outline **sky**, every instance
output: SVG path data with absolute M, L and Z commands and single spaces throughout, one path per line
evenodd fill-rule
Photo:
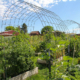
M 80 0 L 25 0 L 23 1 L 28 2 L 34 4 L 38 6 L 46 9 L 53 12 L 59 16 L 63 21 L 66 20 L 72 20 L 78 23 L 80 23 L 80 9 L 79 11 L 80 5 Z M 14 3 L 16 4 L 17 1 L 20 1 L 18 0 L 0 0 L 0 24 L 1 28 L 0 26 L 0 32 L 3 31 L 4 31 L 5 27 L 3 26 L 2 28 L 3 23 L 2 25 L 2 21 L 6 21 L 2 19 L 4 18 L 3 17 L 5 12 L 10 5 Z M 35 26 L 34 31 L 40 31 L 42 27 L 39 26 L 41 26 L 41 22 L 38 22 L 37 20 L 36 24 L 38 27 Z M 80 29 L 74 29 L 80 27 L 76 24 L 73 24 L 68 26 L 69 30 L 73 30 L 72 29 L 78 30 Z M 74 31 L 76 32 L 80 32 L 80 31 Z M 31 30 L 28 32 L 32 31 L 34 30 Z M 10 20 L 9 18 L 8 21 Z

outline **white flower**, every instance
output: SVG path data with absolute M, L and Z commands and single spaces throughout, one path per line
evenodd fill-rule
M 63 65 L 63 62 L 60 63 Z
M 60 46 L 61 45 L 57 45 L 59 49 Z
M 66 75 L 62 75 L 62 78 L 68 77 Z

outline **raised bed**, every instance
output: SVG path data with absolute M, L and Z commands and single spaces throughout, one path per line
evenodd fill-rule
M 37 56 L 41 54 L 41 52 L 40 52 L 34 54 Z
M 37 63 L 43 64 L 47 64 L 49 63 L 45 60 L 39 59 L 37 59 Z M 56 65 L 54 64 L 57 63 L 61 61 L 62 59 L 63 61 L 63 57 L 62 56 L 57 59 L 55 60 L 57 61 L 53 63 L 51 60 L 51 63 L 52 65 Z
M 48 64 L 46 60 L 37 59 L 37 63 L 44 64 Z
M 37 59 L 37 63 L 43 64 L 47 64 L 49 63 L 45 60 L 39 59 Z M 51 63 L 52 64 L 53 64 L 52 60 Z
M 8 80 L 25 80 L 26 78 L 38 73 L 38 67 L 34 68 L 34 69 L 23 73 L 10 79 Z

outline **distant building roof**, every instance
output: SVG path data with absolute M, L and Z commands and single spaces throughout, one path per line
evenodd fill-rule
M 72 35 L 71 36 L 75 35 L 75 33 L 68 33 L 68 35 Z
M 0 34 L 2 36 L 12 36 L 12 34 L 9 34 L 4 33 Z
M 19 33 L 18 32 L 11 30 L 7 30 L 9 31 L 0 32 L 0 35 L 5 36 L 12 36 L 14 33 L 14 35 L 18 35 Z
M 53 32 L 55 36 L 59 36 L 63 33 L 65 32 L 57 31 L 52 31 L 52 34 Z
M 80 34 L 75 34 L 78 36 L 80 36 Z
M 38 31 L 33 31 L 29 34 L 32 35 L 40 35 L 40 32 Z

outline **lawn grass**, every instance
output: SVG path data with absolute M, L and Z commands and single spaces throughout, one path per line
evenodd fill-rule
M 27 78 L 26 80 L 48 80 L 50 79 L 46 76 L 48 75 L 47 72 L 48 74 L 48 69 L 42 69 L 37 72 L 39 73 Z

